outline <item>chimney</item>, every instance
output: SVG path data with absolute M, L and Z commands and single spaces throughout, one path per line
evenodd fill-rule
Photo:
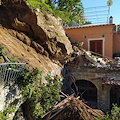
M 109 24 L 113 24 L 113 17 L 111 15 L 109 19 Z

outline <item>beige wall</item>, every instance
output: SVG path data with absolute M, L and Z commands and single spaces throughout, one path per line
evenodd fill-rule
M 119 52 L 120 54 L 120 33 L 119 35 L 116 33 L 114 33 L 113 36 L 113 46 L 114 50 L 113 48 L 113 53 L 118 53 Z
M 104 48 L 105 48 L 104 51 L 105 54 L 103 55 L 110 57 L 114 56 L 113 55 L 113 35 L 112 30 L 113 32 L 113 27 L 114 25 L 112 24 L 110 25 L 103 25 L 99 26 L 83 27 L 77 28 L 65 29 L 66 34 L 70 37 L 70 41 L 72 42 L 76 42 L 81 41 L 79 42 L 84 42 L 83 48 L 87 50 L 88 50 L 88 39 L 102 38 L 103 34 L 104 34 L 105 41 Z

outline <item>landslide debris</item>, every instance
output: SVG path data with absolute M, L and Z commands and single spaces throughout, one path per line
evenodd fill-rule
M 61 66 L 60 62 L 62 61 L 73 52 L 71 43 L 70 42 L 67 37 L 66 38 L 65 32 L 62 26 L 62 21 L 60 18 L 56 18 L 53 14 L 47 13 L 43 14 L 37 9 L 33 8 L 31 9 L 28 4 L 23 0 L 1 0 L 0 11 L 0 44 L 5 48 L 5 52 L 6 52 L 8 56 L 18 59 L 19 62 L 25 62 L 29 64 L 29 69 L 35 68 L 36 67 L 41 69 L 42 70 L 46 71 L 54 69 L 60 68 Z

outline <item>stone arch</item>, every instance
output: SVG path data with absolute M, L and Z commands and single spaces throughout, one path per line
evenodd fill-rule
M 75 91 L 78 96 L 80 96 L 80 99 L 84 100 L 82 101 L 84 102 L 89 105 L 89 106 L 93 108 L 97 108 L 97 88 L 93 82 L 86 80 L 76 80 L 75 85 L 73 82 L 72 87 L 74 91 Z M 77 91 L 76 89 L 77 87 Z

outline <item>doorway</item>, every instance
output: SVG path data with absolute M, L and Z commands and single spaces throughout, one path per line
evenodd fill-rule
M 105 53 L 105 38 L 103 37 L 101 38 L 96 38 L 88 39 L 88 51 L 92 51 L 102 55 L 103 57 Z
M 102 49 L 103 44 L 103 40 L 91 40 L 90 43 L 90 51 L 97 53 L 102 55 L 103 53 L 103 47 Z
M 110 91 L 110 107 L 112 110 L 113 105 L 112 107 L 112 104 L 117 104 L 119 108 L 120 106 L 120 86 L 112 86 L 111 90 Z

